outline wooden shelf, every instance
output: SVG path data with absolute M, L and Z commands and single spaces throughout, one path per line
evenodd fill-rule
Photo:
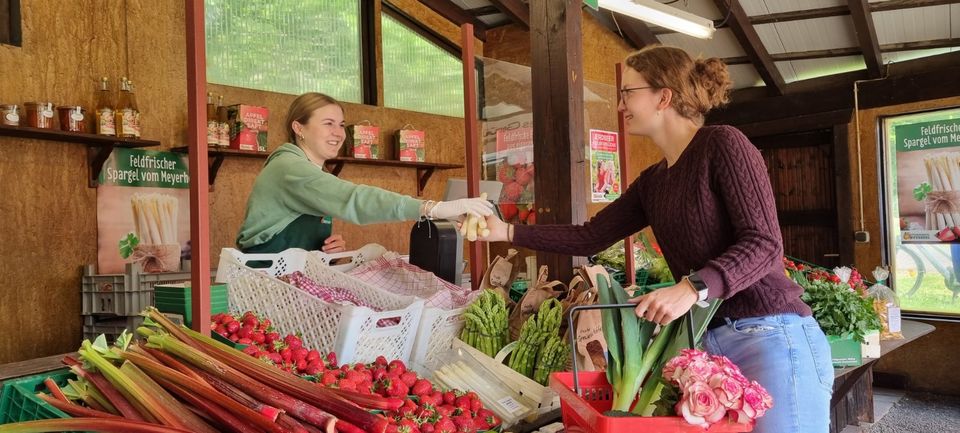
M 463 168 L 463 165 L 443 163 L 425 162 L 414 162 L 394 160 L 374 159 L 360 159 L 349 157 L 339 157 L 326 161 L 325 165 L 330 172 L 336 176 L 340 173 L 344 164 L 350 164 L 415 168 L 417 173 L 416 185 L 417 187 L 417 195 L 421 196 L 424 189 L 430 178 L 436 170 L 446 170 Z
M 338 177 L 344 165 L 349 164 L 414 168 L 417 172 L 417 196 L 422 195 L 422 192 L 430 178 L 436 170 L 461 169 L 464 165 L 442 163 L 424 162 L 413 162 L 393 160 L 373 159 L 360 159 L 349 157 L 338 157 L 325 162 L 325 170 Z M 268 158 L 269 153 L 246 151 L 231 149 L 208 148 L 208 155 L 215 157 L 210 161 L 209 184 L 213 186 L 219 169 L 225 157 L 230 156 L 253 158 Z M 170 150 L 175 152 L 188 153 L 188 147 L 178 147 Z
M 116 147 L 129 148 L 138 148 L 160 146 L 160 141 L 137 139 L 123 138 L 86 133 L 70 132 L 53 129 L 45 129 L 17 126 L 0 125 L 0 136 L 6 136 L 11 137 L 86 144 L 88 149 L 88 161 L 90 169 L 87 186 L 94 187 L 98 186 L 98 177 L 105 161 Z

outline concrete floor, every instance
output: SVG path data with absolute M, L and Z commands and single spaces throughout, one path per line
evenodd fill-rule
M 904 391 L 898 390 L 879 388 L 874 388 L 874 402 L 875 420 L 879 421 L 904 395 Z M 871 424 L 862 422 L 860 426 L 855 426 L 851 425 L 846 427 L 841 433 L 863 433 L 868 432 Z

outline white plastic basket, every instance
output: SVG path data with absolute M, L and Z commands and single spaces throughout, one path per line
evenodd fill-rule
M 362 253 L 360 258 L 352 260 L 349 264 L 334 265 L 333 268 L 365 282 L 373 287 L 404 296 L 414 296 L 426 300 L 408 366 L 424 375 L 442 365 L 442 356 L 452 345 L 454 340 L 459 336 L 464 324 L 463 313 L 467 307 L 480 293 L 457 287 L 451 291 L 451 285 L 442 280 L 438 281 L 435 275 L 415 267 L 406 267 L 407 273 L 384 273 L 385 270 L 398 271 L 398 269 L 390 267 L 390 263 L 400 259 L 397 254 L 388 252 L 378 245 L 371 244 L 359 249 Z M 312 250 L 310 254 L 318 258 L 318 262 L 329 263 L 346 253 L 328 254 Z M 457 294 L 441 301 L 433 295 L 444 288 Z M 408 276 L 413 280 L 403 280 Z
M 322 351 L 334 351 L 342 363 L 371 362 L 381 355 L 391 359 L 408 359 L 414 344 L 423 309 L 424 301 L 411 296 L 396 295 L 370 286 L 337 270 L 355 266 L 363 261 L 368 254 L 376 256 L 383 255 L 382 246 L 368 246 L 359 250 L 327 256 L 325 259 L 351 257 L 351 264 L 331 266 L 324 258 L 300 249 L 291 249 L 275 254 L 245 254 L 229 247 L 222 250 L 217 276 L 218 281 L 229 283 L 230 309 L 242 311 L 249 310 L 266 314 L 278 328 L 286 332 L 301 331 L 304 345 Z M 382 310 L 378 312 L 366 307 L 328 303 L 276 278 L 299 270 L 320 285 L 347 289 L 366 303 Z M 270 262 L 270 267 L 253 269 L 247 266 L 251 262 Z M 382 319 L 396 319 L 399 323 L 389 326 L 377 326 Z

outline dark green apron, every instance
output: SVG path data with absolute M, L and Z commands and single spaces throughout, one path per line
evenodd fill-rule
M 299 248 L 307 250 L 321 250 L 324 242 L 332 233 L 332 218 L 312 215 L 301 215 L 273 237 L 265 243 L 249 247 L 243 250 L 244 253 L 277 253 L 290 248 Z

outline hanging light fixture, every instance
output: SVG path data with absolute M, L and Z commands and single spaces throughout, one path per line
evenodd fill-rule
M 696 15 L 658 2 L 654 0 L 599 0 L 599 7 L 605 9 L 623 14 L 662 27 L 702 39 L 710 39 L 716 30 L 711 20 Z

